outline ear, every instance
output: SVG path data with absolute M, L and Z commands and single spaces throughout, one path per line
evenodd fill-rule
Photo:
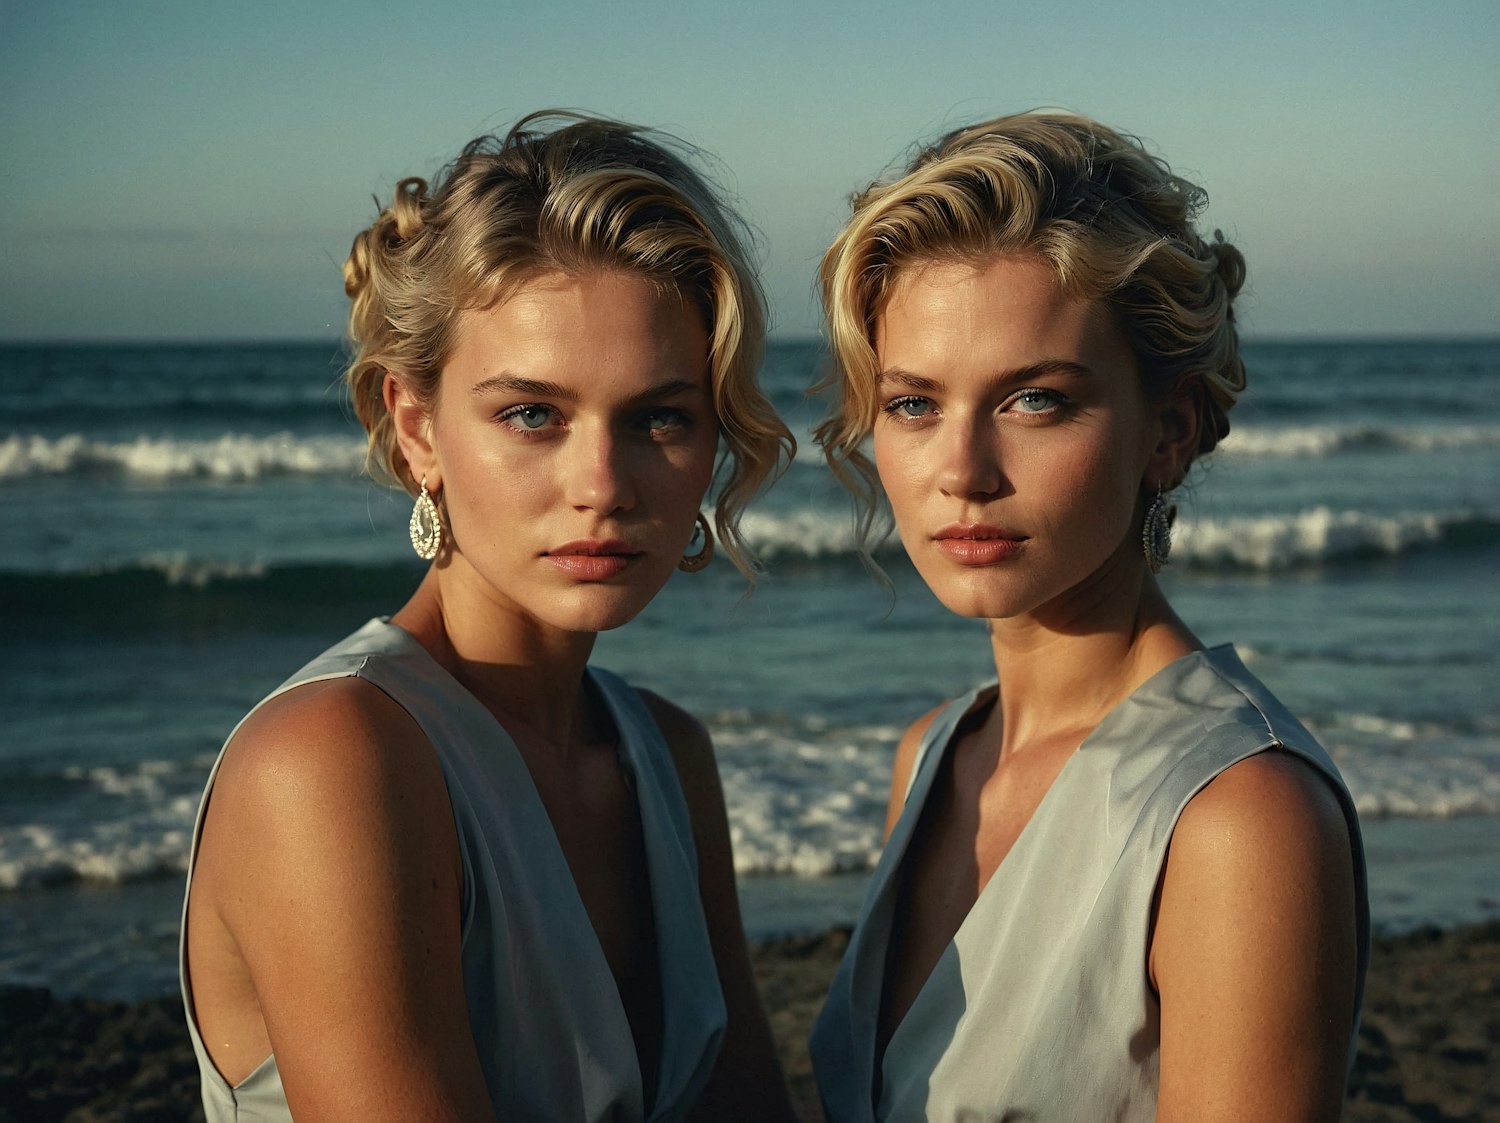
M 1152 489 L 1170 490 L 1181 483 L 1199 447 L 1199 441 L 1204 389 L 1200 382 L 1193 380 L 1181 387 L 1167 400 L 1152 407 L 1158 426 L 1158 442 L 1147 463 L 1144 481 Z
M 401 379 L 388 371 L 382 383 L 382 395 L 387 410 L 391 418 L 398 445 L 415 482 L 420 485 L 425 478 L 429 491 L 436 492 L 441 489 L 441 473 L 431 435 L 430 411 Z

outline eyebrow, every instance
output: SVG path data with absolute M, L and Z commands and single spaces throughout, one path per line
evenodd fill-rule
M 474 397 L 499 392 L 543 398 L 557 399 L 576 403 L 580 396 L 577 390 L 557 383 L 502 373 L 483 380 L 472 387 L 470 392 Z M 628 409 L 650 402 L 672 398 L 686 393 L 699 391 L 697 383 L 674 377 L 629 396 L 623 406 Z
M 577 399 L 577 393 L 554 382 L 525 378 L 507 373 L 501 373 L 482 380 L 471 387 L 471 395 L 478 396 L 497 392 L 514 393 L 539 397 L 556 398 L 572 401 Z
M 1090 378 L 1095 372 L 1087 366 L 1073 361 L 1061 359 L 1044 359 L 1037 362 L 999 373 L 994 381 L 1005 383 L 1023 382 L 1049 375 L 1061 375 L 1078 378 Z M 877 375 L 877 384 L 892 384 L 920 392 L 931 392 L 943 389 L 943 384 L 940 380 L 927 377 L 897 367 L 883 370 Z

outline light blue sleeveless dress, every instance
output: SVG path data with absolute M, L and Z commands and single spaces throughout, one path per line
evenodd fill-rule
M 526 765 L 510 738 L 485 707 L 439 666 L 410 634 L 378 618 L 291 676 L 270 697 L 309 682 L 351 676 L 366 679 L 398 702 L 418 723 L 438 757 L 454 813 L 462 866 L 462 970 L 471 1027 L 496 1115 L 504 1121 L 665 1121 L 683 1119 L 707 1081 L 721 1042 L 727 1015 L 698 892 L 697 861 L 691 823 L 671 753 L 649 712 L 631 686 L 593 667 L 587 673 L 608 706 L 620 736 L 620 758 L 637 797 L 652 891 L 661 985 L 663 1040 L 654 1106 L 648 1117 L 631 1029 L 614 979 Z M 186 966 L 186 901 L 180 955 L 182 989 L 208 1123 L 291 1120 L 274 1055 L 233 1088 L 214 1069 L 200 1038 Z M 195 824 L 192 852 L 195 857 L 217 761 Z
M 1187 655 L 1167 666 L 1111 711 L 1065 764 L 1021 834 L 985 887 L 887 1044 L 875 1100 L 877 1026 L 901 865 L 939 766 L 962 720 L 995 689 L 983 687 L 952 703 L 934 720 L 917 753 L 905 805 L 872 879 L 858 924 L 812 1038 L 814 1066 L 829 1123 L 930 1120 L 1147 1123 L 1155 1119 L 1159 1068 L 1159 1007 L 1146 973 L 1151 907 L 1172 832 L 1185 804 L 1226 767 L 1268 749 L 1294 753 L 1326 777 L 1344 812 L 1354 856 L 1358 938 L 1357 999 L 1362 995 L 1369 948 L 1369 920 L 1364 861 L 1355 809 L 1335 767 L 1318 743 L 1244 667 L 1229 647 Z

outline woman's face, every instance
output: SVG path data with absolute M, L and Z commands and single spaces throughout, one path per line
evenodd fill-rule
M 546 274 L 495 306 L 463 313 L 427 426 L 430 448 L 429 489 L 442 488 L 454 569 L 481 580 L 495 598 L 557 629 L 600 632 L 634 617 L 665 583 L 690 543 L 697 513 L 713 473 L 719 428 L 711 396 L 706 329 L 700 312 L 641 275 L 603 270 L 582 275 Z
M 948 608 L 965 616 L 997 619 L 1066 610 L 1069 596 L 1105 569 L 1141 563 L 1134 527 L 1139 496 L 1162 431 L 1158 413 L 1147 404 L 1131 349 L 1104 305 L 1065 298 L 1049 265 L 1031 256 L 1002 256 L 979 266 L 944 263 L 915 264 L 899 277 L 876 325 L 879 407 L 873 433 L 876 464 L 904 545 L 921 575 Z

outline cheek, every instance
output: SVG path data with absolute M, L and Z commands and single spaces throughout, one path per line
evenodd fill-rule
M 498 472 L 491 464 L 470 462 L 451 480 L 447 502 L 455 538 L 469 553 L 502 545 L 519 545 L 521 537 L 517 532 L 522 528 L 533 525 L 544 512 L 551 489 L 545 480 L 522 473 Z
M 695 441 L 683 448 L 679 456 L 669 456 L 665 458 L 674 473 L 688 482 L 690 487 L 697 490 L 699 496 L 706 491 L 712 482 L 722 442 L 719 428 L 716 424 L 702 430 Z
M 688 467 L 687 474 L 700 495 L 707 490 L 713 479 L 720 446 L 720 440 L 716 429 L 695 451 Z
M 877 435 L 872 443 L 876 470 L 884 490 L 898 516 L 903 506 L 915 495 L 920 493 L 927 475 L 922 446 L 911 440 L 901 440 L 898 435 Z
M 628 467 L 643 513 L 661 517 L 691 519 L 698 511 L 713 481 L 717 446 L 715 441 L 666 449 L 641 447 Z
M 1058 465 L 1058 483 L 1066 479 L 1069 495 L 1061 497 L 1057 512 L 1060 520 L 1066 511 L 1071 511 L 1073 519 L 1083 524 L 1074 528 L 1076 532 L 1112 546 L 1129 526 L 1135 508 L 1138 476 L 1128 451 L 1119 448 L 1082 446 L 1065 465 Z
M 453 516 L 467 524 L 471 535 L 493 520 L 519 517 L 535 511 L 543 500 L 555 492 L 555 473 L 549 470 L 545 458 L 524 454 L 527 450 L 510 447 L 503 437 L 480 426 L 470 426 L 458 431 L 455 425 L 437 431 L 439 456 L 444 475 L 445 502 Z

